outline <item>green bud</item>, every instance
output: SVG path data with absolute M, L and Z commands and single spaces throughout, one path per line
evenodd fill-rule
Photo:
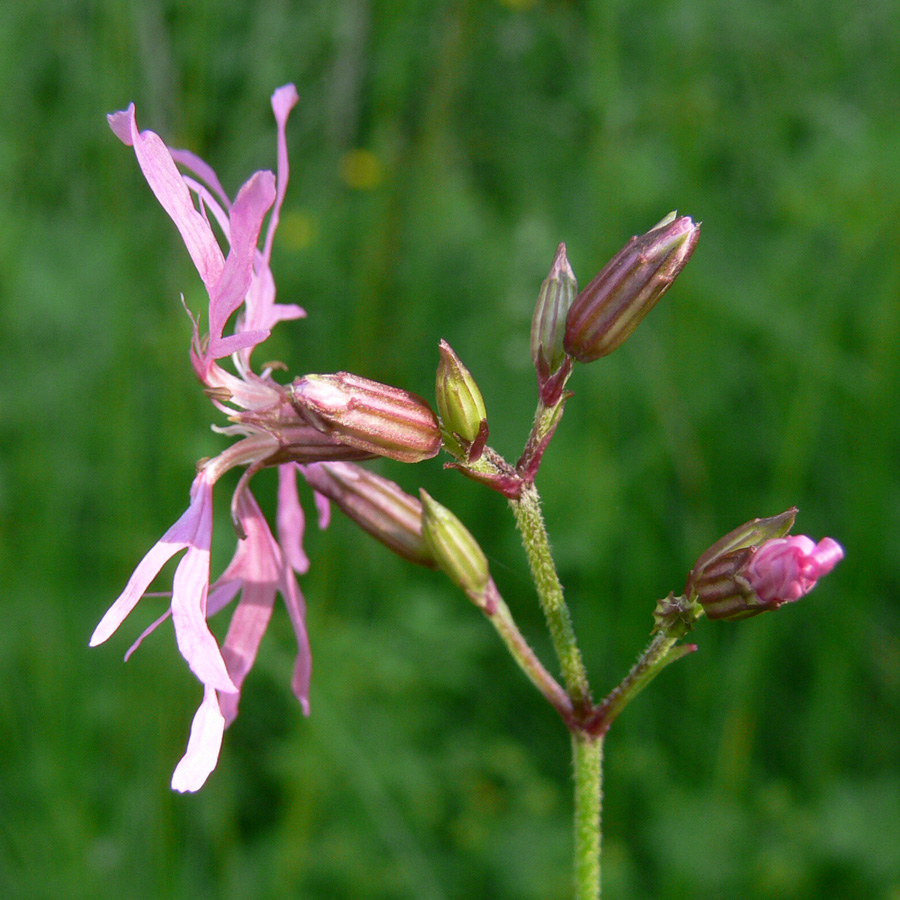
M 560 243 L 547 278 L 542 282 L 532 321 L 530 346 L 532 359 L 538 374 L 539 384 L 543 385 L 562 365 L 566 357 L 564 342 L 567 315 L 577 292 L 577 282 L 567 258 L 565 243 Z
M 455 515 L 428 495 L 424 490 L 420 490 L 422 505 L 422 532 L 425 543 L 438 565 L 467 595 L 474 602 L 480 606 L 483 602 L 490 579 L 487 559 L 475 539 Z
M 436 399 L 441 422 L 444 445 L 454 456 L 472 461 L 476 457 L 471 452 L 473 443 L 479 440 L 478 457 L 487 437 L 486 410 L 482 395 L 473 377 L 446 341 L 442 340 L 439 345 L 440 359 L 436 376 Z

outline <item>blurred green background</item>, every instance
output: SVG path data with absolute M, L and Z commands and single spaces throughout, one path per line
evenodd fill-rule
M 314 566 L 303 580 L 315 657 L 311 717 L 304 721 L 287 687 L 293 643 L 283 609 L 277 610 L 216 772 L 198 796 L 173 795 L 167 786 L 201 694 L 165 626 L 124 666 L 121 654 L 165 603 L 147 599 L 111 643 L 89 652 L 87 637 L 140 558 L 184 508 L 195 460 L 224 447 L 188 364 L 189 325 L 178 298 L 202 309 L 204 292 L 176 233 L 103 116 L 135 100 L 139 124 L 206 157 L 232 195 L 253 170 L 275 165 L 271 90 L 293 80 L 302 96 L 287 128 L 293 172 L 273 264 L 281 299 L 304 304 L 309 320 L 281 326 L 263 351 L 296 373 L 348 369 L 431 396 L 438 340 L 445 337 L 477 377 L 489 406 L 494 446 L 514 459 L 528 430 L 536 393 L 527 344 L 532 305 L 560 240 L 583 284 L 622 243 L 675 208 L 704 222 L 698 252 L 671 292 L 623 349 L 573 376 L 575 394 L 540 476 L 550 533 L 597 695 L 618 682 L 648 637 L 654 600 L 680 587 L 693 560 L 718 536 L 747 519 L 799 505 L 798 531 L 843 542 L 847 560 L 803 603 L 741 624 L 700 623 L 697 653 L 665 672 L 616 725 L 607 743 L 604 897 L 637 900 L 900 898 L 900 699 L 898 342 L 900 338 L 900 18 L 893 0 L 740 3 L 723 0 L 380 2 L 47 1 L 0 5 L 0 415 L 0 896 L 7 898 L 378 898 L 565 898 L 570 890 L 569 757 L 564 729 L 511 663 L 487 623 L 442 577 L 406 566 L 340 518 L 306 542 Z M 483 543 L 502 591 L 540 654 L 551 657 L 511 518 L 502 500 L 431 461 L 414 468 L 385 463 L 379 470 L 452 506 Z M 232 552 L 224 488 L 217 509 L 220 565 Z M 273 477 L 263 472 L 254 490 L 271 511 Z

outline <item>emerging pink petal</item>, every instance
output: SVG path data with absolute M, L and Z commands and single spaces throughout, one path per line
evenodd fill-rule
M 204 689 L 204 698 L 193 719 L 187 750 L 174 771 L 171 783 L 173 789 L 180 792 L 194 792 L 200 789 L 216 765 L 220 751 L 225 727 L 225 720 L 219 707 L 216 691 L 207 685 Z
M 224 210 L 229 210 L 231 205 L 230 201 L 212 167 L 191 151 L 180 149 L 170 148 L 170 154 L 176 163 L 194 174 L 210 188 Z
M 291 83 L 276 89 L 272 96 L 271 103 L 277 126 L 278 193 L 272 215 L 270 219 L 262 255 L 267 267 L 271 258 L 272 241 L 279 221 L 280 211 L 286 191 L 289 175 L 289 161 L 286 140 L 286 125 L 289 114 L 299 99 L 295 86 Z
M 763 601 L 776 605 L 797 600 L 814 588 L 818 579 L 829 573 L 844 556 L 842 547 L 831 538 L 825 538 L 817 544 L 807 536 L 800 535 L 774 539 L 763 544 L 754 554 L 747 568 L 746 576 L 752 588 Z
M 237 506 L 239 521 L 246 537 L 239 541 L 234 557 L 216 583 L 239 587 L 241 598 L 234 612 L 222 650 L 232 680 L 239 690 L 256 657 L 261 640 L 269 622 L 280 580 L 281 558 L 261 511 L 249 490 L 241 491 Z M 230 723 L 237 714 L 239 694 L 231 694 L 220 697 L 226 722 Z
M 172 617 L 179 650 L 191 669 L 202 683 L 222 691 L 233 692 L 236 688 L 229 676 L 217 643 L 207 625 L 206 616 L 207 597 L 210 578 L 210 555 L 212 532 L 212 486 L 204 478 L 196 533 L 175 573 L 173 584 Z
M 247 297 L 244 316 L 240 327 L 247 330 L 272 329 L 278 322 L 304 317 L 307 313 L 297 304 L 275 304 L 275 284 L 271 274 L 270 263 L 273 240 L 280 218 L 280 213 L 287 187 L 289 175 L 289 164 L 285 130 L 289 113 L 299 99 L 293 83 L 277 88 L 272 97 L 272 107 L 277 125 L 278 167 L 276 196 L 268 224 L 263 249 L 257 256 L 254 280 Z

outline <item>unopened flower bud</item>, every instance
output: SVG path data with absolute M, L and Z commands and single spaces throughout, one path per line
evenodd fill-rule
M 560 243 L 548 276 L 541 285 L 532 320 L 530 346 L 532 359 L 538 374 L 539 384 L 543 385 L 562 365 L 566 357 L 564 342 L 567 315 L 577 292 L 577 282 L 567 258 L 565 243 Z
M 487 437 L 486 410 L 482 395 L 473 377 L 446 341 L 442 340 L 439 345 L 440 359 L 436 376 L 436 399 L 442 427 L 444 446 L 455 456 L 473 461 L 479 456 Z M 471 453 L 477 439 L 479 446 Z
M 657 302 L 686 264 L 698 242 L 700 226 L 689 218 L 672 213 L 646 234 L 633 237 L 576 297 L 568 314 L 564 345 L 566 352 L 582 363 L 590 362 L 610 353 L 623 343 Z
M 814 587 L 818 579 L 828 573 L 844 555 L 841 546 L 828 537 L 817 544 L 806 536 L 785 536 L 797 514 L 795 508 L 778 516 L 749 522 L 722 538 L 701 556 L 688 578 L 686 589 L 687 596 L 696 598 L 710 619 L 734 620 L 749 617 L 799 599 Z
M 407 391 L 344 372 L 334 374 L 308 375 L 295 381 L 290 388 L 291 403 L 300 417 L 314 427 L 343 444 L 403 462 L 418 462 L 436 455 L 441 447 L 441 435 L 436 416 L 425 399 Z
M 345 514 L 365 531 L 403 558 L 414 563 L 434 568 L 436 563 L 422 536 L 422 505 L 418 499 L 406 493 L 395 483 L 361 467 L 347 463 L 335 462 L 303 467 L 303 475 L 312 488 L 336 504 Z
M 429 496 L 424 490 L 420 490 L 423 512 L 422 529 L 424 539 L 439 567 L 477 604 L 484 602 L 490 578 L 487 559 L 473 536 L 453 513 Z

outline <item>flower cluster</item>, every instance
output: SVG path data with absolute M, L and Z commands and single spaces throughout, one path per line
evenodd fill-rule
M 203 699 L 194 719 L 187 750 L 174 772 L 171 786 L 180 791 L 197 791 L 216 765 L 225 727 L 236 717 L 242 682 L 252 666 L 271 615 L 276 595 L 281 594 L 295 632 L 298 647 L 291 688 L 307 713 L 311 660 L 305 621 L 305 604 L 295 576 L 309 568 L 303 549 L 304 516 L 297 496 L 297 475 L 313 471 L 306 464 L 371 458 L 371 448 L 342 440 L 308 415 L 302 416 L 292 392 L 275 381 L 270 369 L 254 372 L 249 358 L 278 322 L 305 316 L 300 306 L 275 303 L 275 286 L 270 266 L 273 241 L 288 180 L 288 158 L 285 134 L 286 121 L 298 98 L 294 85 L 286 85 L 273 93 L 272 107 L 277 125 L 277 176 L 267 170 L 254 173 L 231 202 L 212 169 L 192 153 L 168 148 L 157 134 L 137 129 L 134 106 L 107 117 L 114 134 L 133 149 L 148 184 L 177 227 L 209 296 L 208 331 L 201 334 L 199 317 L 194 317 L 190 357 L 195 372 L 212 402 L 233 424 L 216 430 L 238 439 L 215 458 L 199 462 L 187 509 L 140 562 L 123 591 L 99 623 L 90 640 L 92 647 L 107 640 L 134 608 L 168 559 L 184 551 L 174 575 L 170 609 L 137 639 L 126 657 L 162 622 L 171 616 L 179 650 L 204 688 Z M 218 578 L 211 581 L 210 556 L 213 531 L 213 488 L 222 475 L 236 466 L 247 468 L 232 497 L 232 517 L 239 540 L 232 560 Z M 277 467 L 279 481 L 276 538 L 249 488 L 250 477 L 263 467 Z M 207 625 L 208 618 L 235 600 L 239 598 L 221 648 Z M 317 492 L 320 526 L 327 524 L 329 501 Z M 430 449 L 437 453 L 439 437 L 435 420 Z M 227 255 L 214 235 L 213 222 L 224 236 Z M 230 356 L 235 372 L 224 369 L 217 361 Z M 268 224 L 260 247 L 263 222 L 268 214 Z

